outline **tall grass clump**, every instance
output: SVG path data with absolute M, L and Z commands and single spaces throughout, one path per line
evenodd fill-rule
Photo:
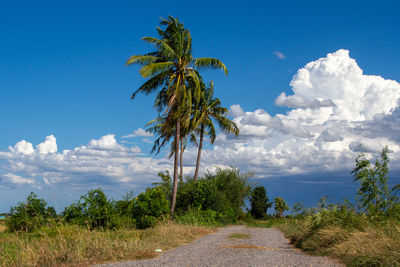
M 336 256 L 349 266 L 400 266 L 400 202 L 397 196 L 400 189 L 400 184 L 390 189 L 388 180 L 389 166 L 388 147 L 384 147 L 379 157 L 372 163 L 367 154 L 361 153 L 357 156 L 355 168 L 351 172 L 356 182 L 360 185 L 357 193 L 356 204 L 352 204 L 347 201 L 336 204 L 327 204 L 327 197 L 322 198 L 317 208 L 312 208 L 304 211 L 285 223 L 279 226 L 297 247 L 309 252 L 324 255 Z
M 398 220 L 387 218 L 378 220 L 370 218 L 364 214 L 359 214 L 350 208 L 331 206 L 332 207 L 316 210 L 310 212 L 304 216 L 286 220 L 285 224 L 277 225 L 291 240 L 293 244 L 302 249 L 313 254 L 334 256 L 340 259 L 349 266 L 400 266 L 400 224 Z

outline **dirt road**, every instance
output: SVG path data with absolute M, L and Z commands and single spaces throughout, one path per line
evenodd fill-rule
M 181 267 L 192 266 L 261 266 L 321 266 L 345 266 L 334 260 L 323 257 L 316 257 L 308 255 L 292 247 L 280 231 L 274 228 L 249 228 L 245 226 L 233 226 L 222 228 L 216 233 L 203 237 L 188 245 L 173 249 L 161 254 L 158 258 L 147 260 L 132 261 L 102 265 L 100 266 L 116 266 L 120 267 L 137 266 L 177 266 Z

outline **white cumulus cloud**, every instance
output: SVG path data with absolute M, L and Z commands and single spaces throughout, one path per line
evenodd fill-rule
M 253 111 L 244 111 L 240 105 L 231 105 L 230 113 L 240 130 L 239 138 L 221 133 L 217 135 L 215 145 L 203 151 L 201 165 L 202 170 L 211 169 L 217 166 L 238 166 L 242 171 L 254 171 L 258 177 L 281 176 L 301 174 L 322 173 L 330 171 L 350 171 L 354 165 L 354 159 L 358 152 L 363 151 L 377 153 L 384 145 L 388 145 L 391 151 L 390 156 L 394 169 L 400 162 L 400 83 L 374 75 L 365 75 L 355 60 L 350 57 L 348 50 L 340 50 L 307 64 L 294 75 L 290 84 L 293 94 L 280 93 L 275 101 L 277 105 L 289 106 L 290 110 L 284 114 L 271 115 L 267 110 L 260 108 Z M 56 137 L 51 135 L 34 149 L 32 144 L 24 140 L 20 141 L 6 151 L 0 151 L 0 175 L 5 184 L 21 184 L 30 185 L 43 184 L 50 186 L 57 184 L 86 188 L 86 185 L 134 186 L 140 184 L 149 184 L 157 180 L 156 173 L 173 167 L 171 160 L 166 158 L 155 158 L 143 155 L 139 147 L 120 144 L 112 133 L 97 139 L 90 140 L 87 145 L 57 152 Z M 184 155 L 185 173 L 193 172 L 197 151 L 196 147 L 188 146 Z M 140 128 L 124 138 L 140 136 L 148 138 L 149 134 Z
M 47 136 L 45 141 L 36 146 L 36 151 L 40 154 L 56 153 L 57 152 L 57 148 L 56 139 L 53 135 L 49 135 L 51 136 Z

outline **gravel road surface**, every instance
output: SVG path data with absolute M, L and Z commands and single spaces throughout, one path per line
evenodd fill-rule
M 191 266 L 195 267 L 200 266 L 288 266 L 324 266 L 344 266 L 335 260 L 324 257 L 317 257 L 308 255 L 292 247 L 288 241 L 278 229 L 272 228 L 249 228 L 245 226 L 232 226 L 230 227 L 222 228 L 216 233 L 205 236 L 190 244 L 169 250 L 164 253 L 160 254 L 158 258 L 117 263 L 111 263 L 97 266 L 116 266 L 120 267 L 137 266 L 177 266 L 182 267 Z M 229 236 L 236 233 L 244 233 L 249 234 L 246 238 L 236 239 Z

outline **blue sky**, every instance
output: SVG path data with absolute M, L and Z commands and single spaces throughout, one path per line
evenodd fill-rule
M 115 198 L 132 188 L 137 192 L 156 179 L 156 171 L 171 165 L 162 154 L 156 158 L 149 154 L 153 137 L 140 136 L 140 129 L 133 138 L 121 138 L 141 128 L 157 114 L 152 109 L 153 96 L 140 96 L 131 102 L 130 95 L 143 81 L 134 66 L 128 67 L 123 64 L 130 55 L 151 52 L 151 47 L 139 39 L 144 36 L 155 36 L 159 18 L 171 15 L 179 18 L 192 32 L 194 57 L 210 56 L 220 58 L 228 66 L 229 76 L 217 71 L 206 71 L 203 77 L 214 80 L 216 94 L 226 107 L 233 107 L 231 115 L 241 127 L 242 137 L 236 140 L 221 135 L 215 148 L 207 147 L 203 168 L 213 168 L 215 154 L 220 156 L 222 166 L 237 166 L 244 171 L 253 171 L 273 196 L 282 195 L 291 202 L 302 201 L 311 204 L 326 193 L 338 200 L 344 196 L 353 197 L 355 189 L 349 175 L 358 143 L 367 144 L 369 152 L 376 153 L 381 145 L 389 144 L 392 150 L 393 178 L 397 179 L 396 164 L 399 150 L 397 101 L 399 92 L 400 70 L 398 3 L 394 1 L 256 1 L 236 2 L 204 1 L 200 3 L 155 1 L 150 3 L 129 1 L 64 1 L 17 1 L 2 4 L 0 11 L 0 211 L 6 211 L 33 190 L 52 204 L 50 194 L 55 194 L 60 207 L 67 205 L 91 188 L 101 186 Z M 31 143 L 36 152 L 25 154 L 15 145 L 22 140 Z M 186 171 L 191 174 L 195 147 L 187 152 Z M 311 87 L 304 86 L 306 77 L 297 74 L 303 67 L 311 78 Z M 297 188 L 303 188 L 296 198 L 290 192 Z M 41 149 L 35 147 L 51 136 Z M 331 99 L 333 106 L 320 104 Z M 350 97 L 358 98 L 355 104 L 350 101 Z M 108 169 L 97 168 L 109 164 Z M 309 62 L 318 62 L 312 65 L 305 67 Z M 134 157 L 136 162 L 127 162 Z M 298 83 L 290 85 L 292 79 Z M 233 154 L 233 150 L 244 153 Z

